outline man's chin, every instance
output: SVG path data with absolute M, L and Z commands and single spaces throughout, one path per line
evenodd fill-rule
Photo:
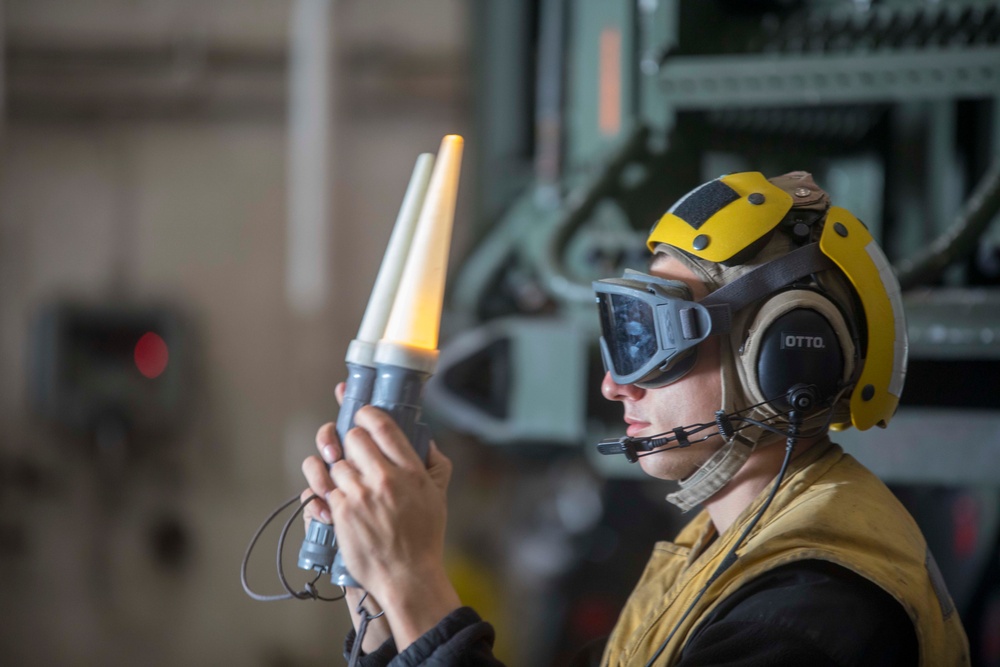
M 639 457 L 639 463 L 645 474 L 655 478 L 670 481 L 679 481 L 691 476 L 699 467 L 691 462 L 679 461 L 677 457 L 671 456 L 672 452 L 663 452 Z

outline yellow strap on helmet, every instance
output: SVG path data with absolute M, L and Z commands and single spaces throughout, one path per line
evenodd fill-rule
M 908 351 L 907 334 L 899 284 L 889 262 L 864 225 L 848 211 L 839 207 L 830 207 L 820 241 L 820 250 L 835 262 L 851 282 L 860 298 L 867 323 L 867 348 L 862 371 L 850 399 L 851 421 L 856 428 L 863 431 L 874 425 L 885 427 L 896 411 L 904 382 Z
M 724 176 L 709 182 L 692 191 L 676 203 L 654 226 L 646 243 L 652 253 L 660 242 L 670 245 L 701 259 L 718 263 L 726 262 L 773 230 L 792 207 L 792 196 L 770 182 L 759 172 L 744 172 Z

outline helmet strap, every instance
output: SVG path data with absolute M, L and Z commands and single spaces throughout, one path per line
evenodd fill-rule
M 689 511 L 711 497 L 727 484 L 740 469 L 754 449 L 752 445 L 746 443 L 738 436 L 734 436 L 693 474 L 688 478 L 679 482 L 680 489 L 665 496 L 667 500 L 685 512 Z

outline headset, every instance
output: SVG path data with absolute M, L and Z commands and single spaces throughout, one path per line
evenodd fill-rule
M 814 289 L 793 288 L 782 292 L 765 302 L 757 312 L 742 345 L 744 353 L 737 358 L 747 381 L 742 385 L 747 394 L 758 402 L 769 402 L 775 409 L 786 410 L 794 407 L 808 412 L 823 405 L 829 405 L 832 398 L 851 380 L 856 363 L 856 333 L 835 303 Z M 798 384 L 815 388 L 815 397 L 812 405 L 794 405 L 788 395 Z

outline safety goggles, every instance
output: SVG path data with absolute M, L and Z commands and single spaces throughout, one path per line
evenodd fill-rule
M 712 322 L 708 309 L 693 300 L 689 287 L 682 282 L 663 279 L 627 269 L 622 278 L 601 280 L 593 282 L 602 332 L 600 347 L 604 366 L 617 384 L 635 384 L 648 388 L 659 387 L 678 380 L 691 370 L 696 360 L 694 348 L 711 334 Z

